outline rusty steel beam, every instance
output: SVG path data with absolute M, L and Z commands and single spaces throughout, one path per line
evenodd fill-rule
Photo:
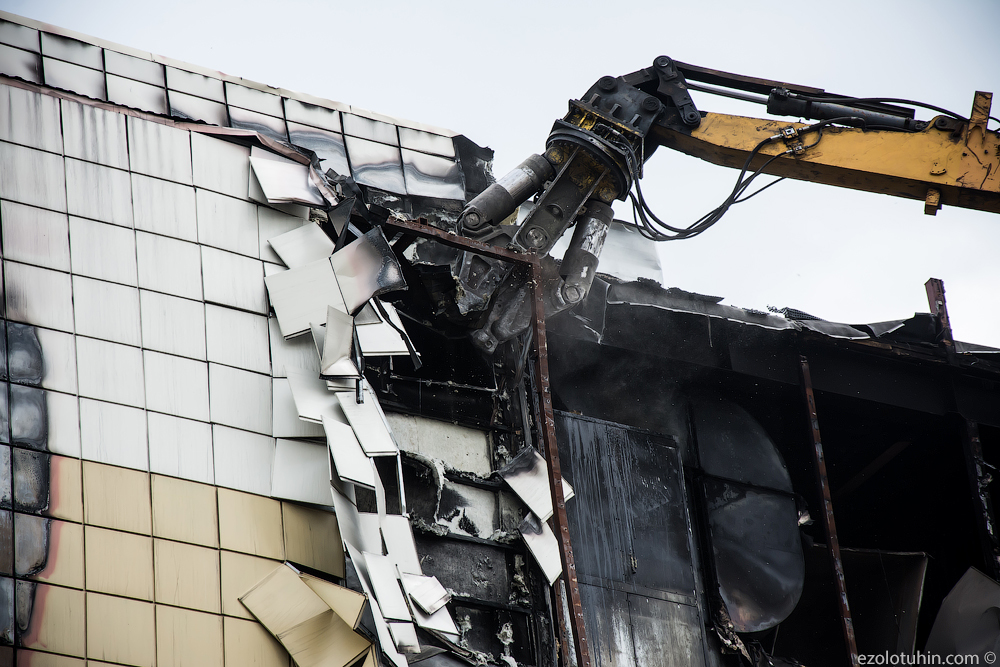
M 408 221 L 389 217 L 381 224 L 412 233 L 418 236 L 432 239 L 452 248 L 469 251 L 496 259 L 522 264 L 527 266 L 538 262 L 536 257 L 485 243 L 477 240 L 461 236 L 423 223 L 419 221 Z
M 857 646 L 847 594 L 846 584 L 835 522 L 830 486 L 828 480 L 816 406 L 808 360 L 805 356 L 800 356 L 801 380 L 805 399 L 815 472 L 823 504 L 822 516 L 828 551 L 832 562 L 835 582 L 837 588 L 839 608 L 845 642 L 847 647 L 851 666 L 859 665 Z
M 556 439 L 554 417 L 549 380 L 543 289 L 544 279 L 540 262 L 534 260 L 531 265 L 532 271 L 532 296 L 534 301 L 533 338 L 536 351 L 537 385 L 541 415 L 539 427 L 548 464 L 549 481 L 554 511 L 552 519 L 559 545 L 569 604 L 569 615 L 572 626 L 578 667 L 591 667 L 590 651 L 587 643 L 582 606 L 566 511 L 558 449 Z M 564 655 L 566 667 L 570 664 Z
M 537 391 L 540 411 L 538 427 L 548 465 L 549 483 L 552 496 L 554 532 L 558 541 L 563 568 L 563 576 L 570 608 L 564 611 L 561 594 L 554 594 L 559 609 L 557 614 L 561 632 L 561 650 L 564 667 L 569 667 L 571 662 L 565 640 L 569 633 L 564 626 L 564 618 L 570 618 L 577 667 L 592 667 L 587 639 L 566 509 L 555 429 L 554 417 L 549 379 L 543 293 L 541 287 L 544 281 L 538 255 L 519 253 L 441 230 L 418 221 L 414 222 L 390 218 L 383 224 L 417 236 L 433 239 L 447 246 L 530 267 L 533 304 L 532 330 L 536 356 Z
M 954 343 L 952 331 L 948 314 L 943 281 L 935 278 L 929 278 L 924 284 L 931 313 L 936 317 L 938 330 L 942 343 L 949 354 L 949 361 L 954 349 Z
M 1000 539 L 997 534 L 991 496 L 988 489 L 990 475 L 986 470 L 979 433 L 979 423 L 963 418 L 964 425 L 961 435 L 964 459 L 971 498 L 974 506 L 985 568 L 992 577 L 1000 579 Z M 943 280 L 930 278 L 925 284 L 929 304 L 932 314 L 936 315 L 943 342 L 950 362 L 956 364 L 953 335 L 948 314 Z

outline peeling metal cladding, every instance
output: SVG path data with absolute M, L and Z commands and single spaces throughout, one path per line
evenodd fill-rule
M 346 136 L 345 141 L 352 169 L 352 175 L 357 183 L 373 187 L 400 195 L 405 195 L 406 189 L 399 146 L 393 146 L 351 136 Z
M 230 105 L 228 107 L 230 119 L 230 125 L 235 128 L 251 130 L 278 141 L 287 142 L 288 138 L 284 119 L 255 111 L 244 109 Z
M 458 163 L 452 160 L 422 153 L 405 148 L 401 150 L 407 194 L 421 196 L 445 199 L 464 200 L 465 186 L 464 176 Z
M 403 277 L 401 268 L 380 227 L 375 227 L 363 236 L 331 256 L 331 262 L 344 295 L 348 311 L 353 312 L 361 308 L 373 297 L 392 291 L 406 289 L 406 283 Z
M 168 93 L 170 115 L 186 119 L 205 122 L 220 126 L 229 126 L 228 110 L 225 104 L 171 89 Z
M 347 175 L 351 173 L 348 162 L 344 136 L 340 133 L 329 130 L 317 128 L 290 121 L 287 124 L 291 143 L 313 151 L 321 161 L 321 166 L 324 173 L 329 169 L 333 169 L 338 175 Z
M 797 522 L 798 516 L 794 498 L 756 489 L 719 479 L 705 478 L 702 483 L 707 507 L 712 549 L 719 590 L 737 632 L 755 632 L 771 628 L 780 623 L 793 611 L 802 593 L 805 575 L 805 568 Z

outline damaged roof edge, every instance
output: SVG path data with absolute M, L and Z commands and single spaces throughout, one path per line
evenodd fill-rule
M 915 318 L 930 317 L 928 313 L 917 313 L 910 319 L 874 323 L 852 324 L 833 322 L 821 319 L 793 319 L 783 315 L 762 312 L 719 303 L 721 299 L 687 292 L 673 288 L 665 289 L 645 281 L 627 283 L 615 283 L 610 286 L 607 298 L 607 305 L 625 305 L 650 307 L 674 312 L 704 315 L 711 318 L 721 319 L 777 331 L 807 329 L 829 337 L 852 340 L 878 340 L 902 329 Z M 1000 354 L 1000 349 L 982 345 L 955 341 L 956 352 L 960 354 Z

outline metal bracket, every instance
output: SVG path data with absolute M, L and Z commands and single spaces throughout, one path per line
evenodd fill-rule
M 689 127 L 697 127 L 700 123 L 701 115 L 690 96 L 688 92 L 686 82 L 683 76 L 674 64 L 673 60 L 666 56 L 659 56 L 654 61 L 654 69 L 658 75 L 659 83 L 657 90 L 658 93 L 670 99 L 674 106 L 678 109 L 682 122 Z

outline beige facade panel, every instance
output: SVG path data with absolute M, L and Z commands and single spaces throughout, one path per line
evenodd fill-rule
M 154 589 L 153 580 L 153 559 L 152 538 L 133 534 L 90 526 L 85 527 L 86 580 L 88 590 L 146 600 L 153 600 Z
M 82 667 L 86 664 L 84 660 L 67 656 L 55 654 L 24 650 L 19 650 L 17 654 L 17 667 Z M 98 667 L 98 664 L 92 661 L 90 665 Z M 1 662 L 0 664 L 11 664 Z
M 87 592 L 87 657 L 100 660 L 144 667 L 153 667 L 156 663 L 154 605 L 150 603 Z
M 218 488 L 220 544 L 222 548 L 279 560 L 285 559 L 282 520 L 281 503 L 271 499 L 226 489 Z
M 46 514 L 54 518 L 64 519 L 69 521 L 82 522 L 84 515 L 82 485 L 81 461 L 77 459 L 59 456 L 52 456 L 50 460 L 50 493 L 49 506 Z
M 341 577 L 345 577 L 345 564 L 343 547 L 336 515 L 331 512 L 317 510 L 283 502 L 282 507 L 284 531 L 285 558 L 296 563 Z
M 189 608 L 217 614 L 221 612 L 221 597 L 219 552 L 217 550 L 166 540 L 154 539 L 154 581 L 156 602 Z
M 48 528 L 48 549 L 43 569 L 28 577 L 42 582 L 80 589 L 84 588 L 84 527 L 80 524 L 52 520 Z M 18 521 L 22 518 L 35 519 L 24 515 L 18 515 Z M 25 572 L 18 572 L 20 576 L 25 576 Z
M 30 621 L 28 628 L 20 633 L 21 645 L 27 648 L 38 648 L 69 655 L 83 657 L 85 650 L 85 615 L 84 592 L 71 589 L 43 584 L 40 584 L 35 588 Z
M 356 629 L 361 619 L 365 606 L 367 598 L 364 594 L 301 572 L 299 576 L 302 581 L 351 627 Z
M 222 667 L 224 663 L 223 652 L 223 632 L 222 617 L 190 610 L 158 605 L 156 611 L 156 650 L 158 667 Z
M 345 667 L 355 662 L 369 650 L 371 643 L 356 633 L 332 610 L 328 609 L 323 613 L 309 619 L 279 636 L 279 640 L 286 647 L 295 663 L 301 667 Z
M 278 566 L 280 562 L 235 552 L 221 551 L 221 563 L 222 613 L 226 615 L 250 619 L 254 618 L 239 599 Z
M 311 619 L 330 611 L 329 607 L 299 579 L 295 571 L 286 565 L 279 565 L 240 599 L 267 630 L 280 639 L 282 634 Z
M 152 523 L 153 535 L 157 537 L 191 543 L 209 547 L 219 547 L 216 488 L 208 485 L 157 475 L 152 475 Z
M 227 666 L 254 667 L 289 667 L 289 654 L 258 622 L 224 617 L 224 639 L 225 661 Z
M 150 535 L 152 525 L 149 480 L 149 475 L 145 472 L 109 466 L 91 462 L 83 462 L 84 510 L 84 519 L 86 523 L 114 529 Z

